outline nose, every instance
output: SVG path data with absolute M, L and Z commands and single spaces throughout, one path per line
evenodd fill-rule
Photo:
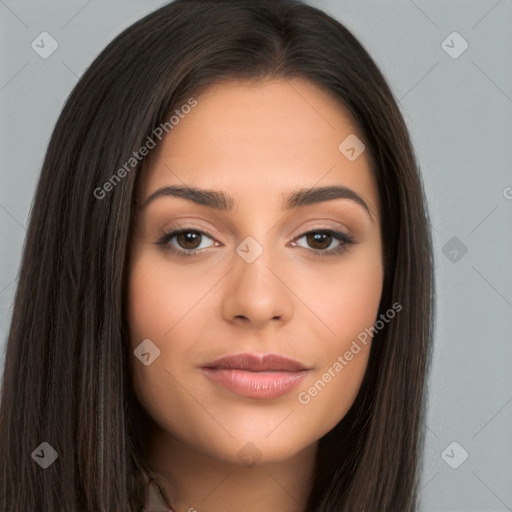
M 223 291 L 222 308 L 222 314 L 227 322 L 260 330 L 266 327 L 269 322 L 279 322 L 283 324 L 289 322 L 293 315 L 293 295 L 282 265 L 277 264 L 276 258 L 271 257 L 271 250 L 264 248 L 263 252 L 253 261 L 249 263 L 237 254 L 233 259 L 233 267 L 226 277 L 227 283 Z

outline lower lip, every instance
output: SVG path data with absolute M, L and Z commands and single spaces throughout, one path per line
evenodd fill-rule
M 300 383 L 305 377 L 307 370 L 297 371 L 281 371 L 253 372 L 239 369 L 211 368 L 202 368 L 203 373 L 212 381 L 223 386 L 230 391 L 241 396 L 253 398 L 267 399 L 280 397 L 288 393 Z

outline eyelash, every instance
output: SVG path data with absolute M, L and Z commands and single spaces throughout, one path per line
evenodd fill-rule
M 192 250 L 176 249 L 169 244 L 170 240 L 180 233 L 189 232 L 198 233 L 203 236 L 214 238 L 213 234 L 207 230 L 202 230 L 191 228 L 183 228 L 171 227 L 169 231 L 164 232 L 156 242 L 157 245 L 162 245 L 165 251 L 171 252 L 179 256 L 189 257 L 196 256 L 205 249 Z M 356 243 L 354 239 L 348 234 L 330 229 L 324 228 L 320 228 L 307 231 L 296 237 L 294 241 L 299 239 L 309 234 L 316 233 L 328 234 L 341 243 L 338 247 L 334 249 L 325 250 L 312 249 L 313 253 L 320 256 L 335 256 L 340 255 L 346 251 L 349 245 Z

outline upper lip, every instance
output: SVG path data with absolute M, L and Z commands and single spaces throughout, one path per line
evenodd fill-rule
M 239 369 L 249 371 L 299 371 L 308 369 L 301 363 L 293 359 L 276 354 L 262 354 L 258 355 L 247 353 L 240 353 L 226 356 L 219 358 L 214 361 L 203 366 L 204 368 L 217 369 Z

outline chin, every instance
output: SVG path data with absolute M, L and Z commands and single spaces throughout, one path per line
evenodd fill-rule
M 197 448 L 212 457 L 231 465 L 246 467 L 251 467 L 282 462 L 291 459 L 307 449 L 311 449 L 315 441 L 311 439 L 305 439 L 299 430 L 294 437 L 288 431 L 286 436 L 273 433 L 269 435 L 260 431 L 257 436 L 244 431 L 229 430 L 234 437 L 223 436 L 217 439 L 209 438 L 207 445 L 200 446 L 196 444 Z

